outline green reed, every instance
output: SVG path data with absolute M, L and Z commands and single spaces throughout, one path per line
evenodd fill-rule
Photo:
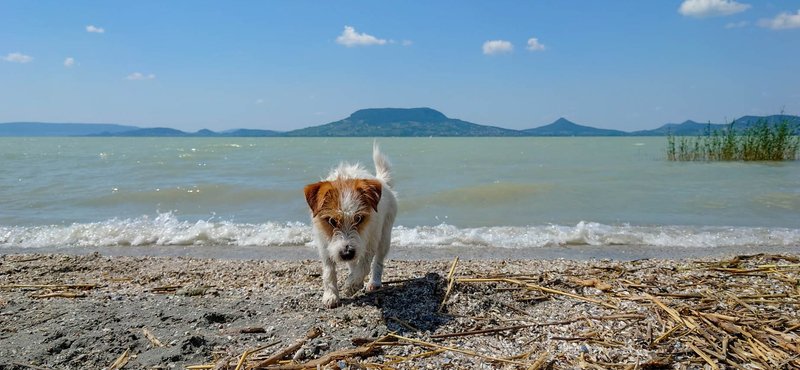
M 691 136 L 680 136 L 676 138 L 671 132 L 668 133 L 667 160 L 672 161 L 783 161 L 800 159 L 800 125 L 793 120 L 785 119 L 773 125 L 769 123 L 767 119 L 763 118 L 751 126 L 740 129 L 735 127 L 736 121 L 732 122 L 722 129 L 712 129 L 711 124 L 707 126 L 703 133 L 695 137 Z

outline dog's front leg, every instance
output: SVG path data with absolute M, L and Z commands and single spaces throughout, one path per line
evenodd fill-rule
M 391 240 L 392 222 L 389 222 L 384 225 L 383 232 L 379 241 L 377 250 L 372 263 L 371 273 L 367 288 L 370 291 L 379 289 L 382 285 L 382 276 L 384 268 L 384 261 L 389 251 Z
M 323 272 L 322 274 L 324 287 L 323 300 L 323 304 L 328 308 L 336 307 L 339 303 L 339 292 L 337 282 L 336 263 L 329 258 L 322 258 Z
M 365 257 L 347 264 L 350 270 L 350 274 L 346 280 L 343 292 L 346 296 L 351 296 L 360 291 L 364 285 L 364 279 L 370 271 L 370 262 L 373 258 L 370 256 L 363 256 Z

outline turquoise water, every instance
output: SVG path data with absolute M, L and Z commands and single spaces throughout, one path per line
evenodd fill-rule
M 639 245 L 696 247 L 727 247 L 741 245 L 800 245 L 800 163 L 677 163 L 665 161 L 666 138 L 380 138 L 384 153 L 392 160 L 400 206 L 394 237 L 396 246 L 466 246 L 528 248 L 564 245 Z M 340 160 L 359 161 L 372 168 L 370 138 L 0 138 L 0 246 L 17 248 L 166 245 L 273 246 L 306 244 L 310 239 L 307 210 L 301 189 L 305 184 L 316 181 Z

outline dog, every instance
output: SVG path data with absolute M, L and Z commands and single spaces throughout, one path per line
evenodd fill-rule
M 343 162 L 331 170 L 327 178 L 322 181 L 304 186 L 304 191 L 306 200 L 310 209 L 314 243 L 318 249 L 323 268 L 323 303 L 328 309 L 338 305 L 340 301 L 336 268 L 336 263 L 346 263 L 350 273 L 345 282 L 343 293 L 347 296 L 351 296 L 363 289 L 365 277 L 371 272 L 367 289 L 372 290 L 380 288 L 385 258 L 388 254 L 391 242 L 391 234 L 398 207 L 392 180 L 391 165 L 387 157 L 382 154 L 378 145 L 373 143 L 373 160 L 375 167 L 375 176 L 358 164 L 350 164 Z

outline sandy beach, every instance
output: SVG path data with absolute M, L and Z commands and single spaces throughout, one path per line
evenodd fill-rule
M 564 369 L 583 368 L 797 368 L 800 342 L 798 307 L 798 255 L 719 256 L 679 260 L 583 260 L 447 261 L 389 261 L 383 290 L 346 299 L 335 309 L 322 308 L 320 270 L 318 261 L 251 261 L 154 257 L 110 257 L 98 255 L 12 254 L 0 257 L 0 369 L 129 369 L 234 368 L 246 353 L 240 369 L 267 368 L 330 368 L 372 369 L 454 368 Z M 276 363 L 267 365 L 263 362 L 279 353 Z M 269 345 L 253 354 L 246 351 Z

